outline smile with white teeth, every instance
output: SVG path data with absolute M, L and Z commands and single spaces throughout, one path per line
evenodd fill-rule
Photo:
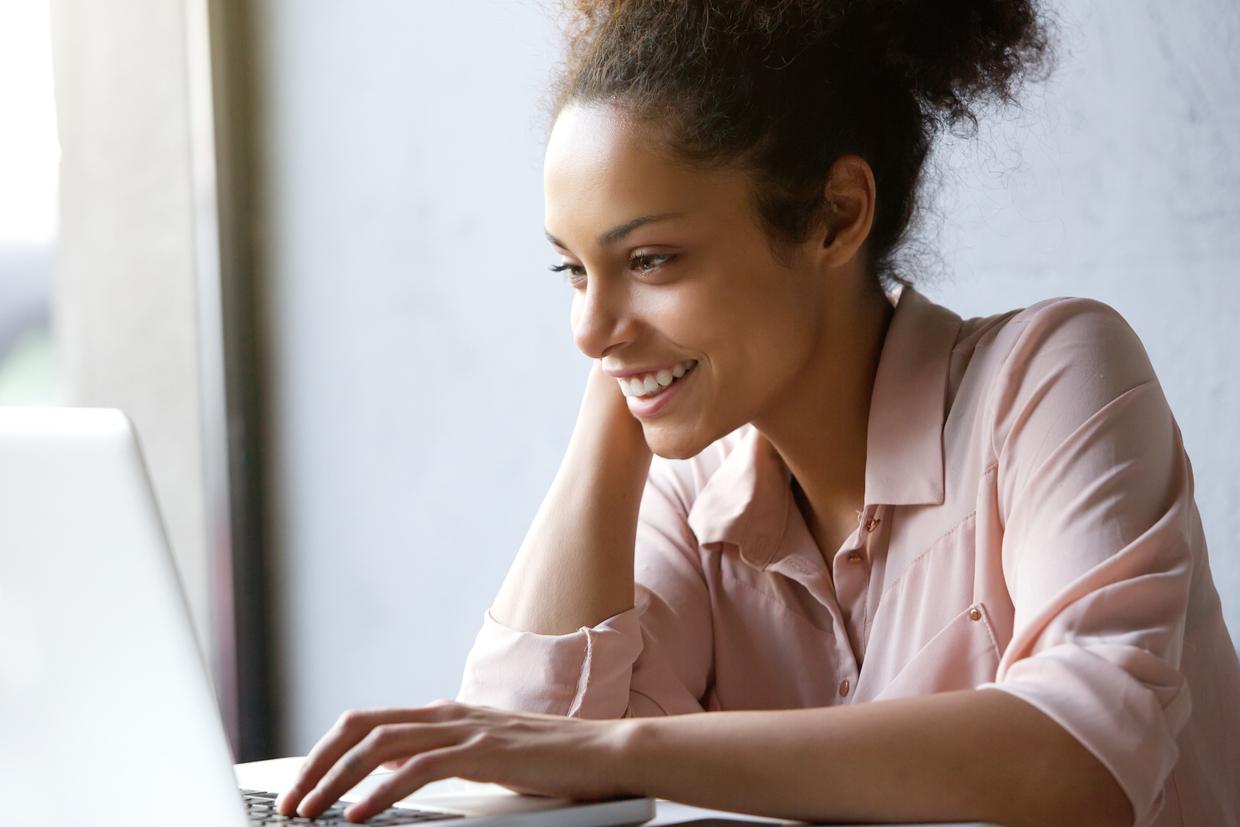
M 629 397 L 648 398 L 656 396 L 692 370 L 697 365 L 697 360 L 690 359 L 677 364 L 670 369 L 665 369 L 646 374 L 617 378 L 617 381 L 624 396 Z

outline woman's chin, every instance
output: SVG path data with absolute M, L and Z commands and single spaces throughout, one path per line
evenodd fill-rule
M 643 431 L 647 444 L 653 453 L 665 459 L 687 459 L 696 456 L 714 440 L 705 438 L 694 430 L 652 425 L 643 425 Z

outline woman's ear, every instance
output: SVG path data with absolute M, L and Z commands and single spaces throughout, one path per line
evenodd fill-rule
M 827 263 L 832 266 L 842 266 L 852 260 L 863 247 L 872 227 L 876 200 L 876 189 L 872 170 L 865 160 L 855 155 L 847 155 L 839 158 L 832 164 L 824 190 L 826 226 L 822 245 Z

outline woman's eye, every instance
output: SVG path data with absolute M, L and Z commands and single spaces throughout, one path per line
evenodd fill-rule
M 672 254 L 643 254 L 634 256 L 630 260 L 630 269 L 643 274 L 653 272 L 676 257 Z M 584 266 L 575 264 L 562 263 L 548 267 L 553 272 L 566 272 L 569 283 L 576 285 L 582 284 L 587 275 Z
M 675 256 L 671 254 L 645 254 L 634 256 L 630 261 L 630 268 L 643 273 L 647 273 L 657 269 L 667 263 Z
M 564 264 L 553 265 L 548 268 L 553 272 L 563 272 L 567 271 L 569 275 L 568 279 L 570 282 L 585 277 L 585 271 L 584 267 L 580 265 Z

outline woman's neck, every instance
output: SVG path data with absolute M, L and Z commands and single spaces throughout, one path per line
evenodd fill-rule
M 795 479 L 794 493 L 810 530 L 824 556 L 832 555 L 857 524 L 857 511 L 863 507 L 869 410 L 880 354 L 895 309 L 877 284 L 867 278 L 851 296 L 832 295 L 822 340 L 786 399 L 768 416 L 753 423 L 779 453 Z

